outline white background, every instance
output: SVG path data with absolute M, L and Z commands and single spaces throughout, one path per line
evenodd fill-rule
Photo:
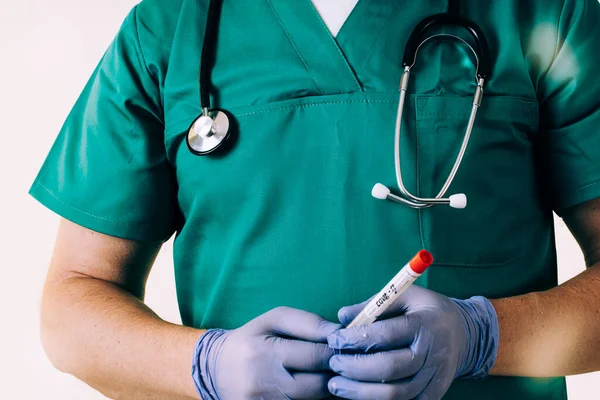
M 104 398 L 76 380 L 54 370 L 44 355 L 38 336 L 39 300 L 59 218 L 46 210 L 27 195 L 28 189 L 65 118 L 94 68 L 135 0 L 0 0 L 0 269 L 0 314 L 2 318 L 0 328 L 0 399 L 100 399 Z M 169 243 L 161 253 L 149 280 L 147 302 L 162 318 L 179 323 L 172 268 L 172 248 Z M 579 249 L 562 223 L 558 222 L 558 239 L 561 282 L 583 271 L 584 265 Z M 600 390 L 600 373 L 568 378 L 570 400 L 596 399 Z

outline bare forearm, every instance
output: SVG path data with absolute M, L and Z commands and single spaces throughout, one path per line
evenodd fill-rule
M 119 287 L 107 282 L 87 277 L 72 277 L 46 287 L 42 307 L 42 339 L 46 350 L 52 362 L 60 369 L 77 377 L 111 398 L 142 399 L 186 399 L 197 398 L 190 375 L 193 347 L 202 332 L 194 329 L 174 325 L 163 321 L 139 300 Z
M 600 293 L 600 264 L 597 264 L 578 276 L 558 287 L 547 291 L 492 301 L 498 315 L 500 330 L 500 339 L 497 362 L 490 373 L 498 375 L 546 377 L 578 374 L 600 370 Z

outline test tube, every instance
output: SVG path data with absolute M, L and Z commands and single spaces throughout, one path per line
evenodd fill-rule
M 420 250 L 392 279 L 367 305 L 346 328 L 352 328 L 358 326 L 371 324 L 387 310 L 396 299 L 410 287 L 425 271 L 433 262 L 433 257 L 431 253 L 425 250 Z

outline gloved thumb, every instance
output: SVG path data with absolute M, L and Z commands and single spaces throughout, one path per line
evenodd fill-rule
M 263 333 L 267 332 L 285 336 L 296 339 L 317 343 L 325 343 L 327 336 L 341 328 L 340 325 L 328 321 L 316 314 L 301 310 L 287 307 L 278 307 L 260 316 L 249 323 L 255 333 Z
M 405 312 L 409 303 L 419 302 L 420 299 L 427 293 L 431 293 L 431 292 L 416 285 L 411 285 L 405 292 L 389 304 L 389 308 L 377 319 L 385 319 L 391 316 L 396 316 Z M 346 326 L 366 307 L 371 300 L 377 296 L 376 294 L 369 299 L 361 303 L 345 307 L 339 310 L 338 317 L 341 323 Z
M 345 326 L 351 323 L 354 318 L 364 309 L 371 299 L 370 299 L 361 303 L 341 308 L 338 313 L 338 318 L 341 324 Z

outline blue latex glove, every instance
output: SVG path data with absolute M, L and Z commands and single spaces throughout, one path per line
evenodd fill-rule
M 315 314 L 295 309 L 280 307 L 260 316 L 238 329 L 229 331 L 216 329 L 208 330 L 198 341 L 193 361 L 192 376 L 202 399 L 208 400 L 271 399 L 320 399 L 330 396 L 327 384 L 333 375 L 329 368 L 329 360 L 334 351 L 327 346 L 327 336 L 342 326 L 327 321 Z
M 352 350 L 353 355 L 346 352 L 333 356 L 330 361 L 331 369 L 340 375 L 331 379 L 329 386 L 330 392 L 339 397 L 358 400 L 377 399 L 401 399 L 438 400 L 442 398 L 455 378 L 476 379 L 485 377 L 495 362 L 499 337 L 498 321 L 494 308 L 488 300 L 482 297 L 475 297 L 468 300 L 456 300 L 414 285 L 401 296 L 379 320 L 372 324 L 337 331 L 327 338 L 331 349 Z M 345 325 L 349 324 L 368 302 L 343 308 L 339 312 L 340 321 Z

